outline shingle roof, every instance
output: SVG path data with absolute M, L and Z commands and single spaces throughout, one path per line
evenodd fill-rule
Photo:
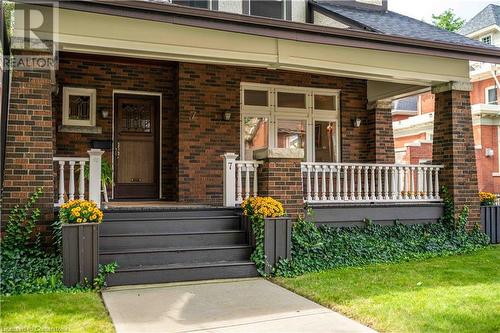
M 463 35 L 467 35 L 474 32 L 493 25 L 500 25 L 500 6 L 498 5 L 490 4 L 485 7 L 482 11 L 475 16 L 462 27 L 458 32 Z
M 428 40 L 439 42 L 450 43 L 475 47 L 490 48 L 492 47 L 478 41 L 473 40 L 459 34 L 448 31 L 422 21 L 417 20 L 391 11 L 378 11 L 354 8 L 340 5 L 326 1 L 316 1 L 314 4 L 332 13 L 333 17 L 337 17 L 342 20 L 354 21 L 354 25 L 383 34 Z

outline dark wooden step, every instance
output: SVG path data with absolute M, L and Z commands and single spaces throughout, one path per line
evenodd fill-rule
M 101 251 L 99 258 L 101 264 L 113 262 L 117 262 L 120 268 L 138 267 L 142 266 L 163 265 L 185 263 L 185 264 L 218 261 L 244 261 L 249 260 L 252 248 L 247 245 L 232 245 L 228 246 L 187 248 L 173 248 L 175 249 L 155 248 L 114 251 Z
M 135 233 L 167 233 L 190 232 L 215 231 L 240 229 L 240 217 L 236 216 L 210 216 L 208 217 L 186 217 L 182 218 L 178 217 L 161 218 L 153 219 L 138 219 L 106 220 L 100 225 L 100 235 L 120 234 Z
M 133 267 L 122 269 L 118 269 L 117 272 L 108 276 L 107 281 L 108 286 L 138 284 L 164 283 L 171 282 L 234 278 L 253 277 L 258 276 L 255 266 L 251 261 L 233 262 L 210 262 L 195 264 L 179 264 Z
M 149 233 L 127 234 L 121 234 L 101 235 L 99 238 L 101 251 L 133 249 L 160 248 L 189 247 L 216 246 L 246 244 L 247 240 L 246 233 L 242 230 L 225 230 L 223 231 L 189 232 L 187 233 Z
M 216 216 L 238 216 L 240 211 L 238 208 L 207 208 L 185 209 L 175 209 L 156 207 L 132 208 L 126 208 L 117 208 L 104 211 L 104 221 L 121 220 L 143 220 L 154 219 L 177 218 L 185 218 L 200 217 L 202 218 Z

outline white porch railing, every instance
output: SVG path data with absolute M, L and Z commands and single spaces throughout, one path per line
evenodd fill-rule
M 53 157 L 54 167 L 58 174 L 57 180 L 58 194 L 58 198 L 54 205 L 59 206 L 63 204 L 68 200 L 79 199 L 85 199 L 86 189 L 86 184 L 84 174 L 85 167 L 88 162 L 89 167 L 88 188 L 88 200 L 95 201 L 99 208 L 101 204 L 101 158 L 103 151 L 99 149 L 92 149 L 88 151 L 88 157 Z M 75 191 L 75 171 L 78 170 L 78 192 Z M 66 187 L 66 181 L 65 172 L 68 171 L 67 182 L 67 190 Z
M 304 201 L 308 203 L 335 203 L 358 202 L 395 202 L 418 201 L 441 201 L 439 194 L 439 172 L 443 165 L 412 165 L 378 164 L 338 163 L 312 163 L 306 162 L 301 165 Z
M 232 153 L 227 153 L 223 155 L 224 161 L 223 204 L 226 206 L 233 207 L 239 204 L 244 200 L 251 196 L 257 196 L 258 190 L 258 178 L 257 173 L 259 165 L 263 163 L 260 161 L 247 161 L 235 160 L 239 155 Z

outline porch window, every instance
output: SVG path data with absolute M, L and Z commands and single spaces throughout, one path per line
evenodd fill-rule
M 63 87 L 63 125 L 76 126 L 95 126 L 96 118 L 96 89 L 91 89 L 77 88 Z
M 337 133 L 337 121 L 316 121 L 314 129 L 315 129 L 314 133 L 315 161 L 318 162 L 338 162 L 337 158 L 338 154 Z
M 339 130 L 338 126 L 339 108 L 339 90 L 246 83 L 242 83 L 241 94 L 242 101 L 241 106 L 242 120 L 241 131 L 242 135 L 241 152 L 241 159 L 246 160 L 253 159 L 253 150 L 269 147 L 286 148 L 300 148 L 305 150 L 305 161 L 339 162 Z
M 247 156 L 247 159 L 253 159 L 253 151 L 256 150 L 268 147 L 269 137 L 269 123 L 268 118 L 256 117 L 243 117 L 243 134 L 244 156 Z

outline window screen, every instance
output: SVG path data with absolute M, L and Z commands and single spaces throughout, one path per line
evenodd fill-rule
M 260 16 L 279 19 L 283 19 L 284 18 L 283 14 L 284 10 L 284 0 L 250 0 L 250 14 L 256 16 Z

